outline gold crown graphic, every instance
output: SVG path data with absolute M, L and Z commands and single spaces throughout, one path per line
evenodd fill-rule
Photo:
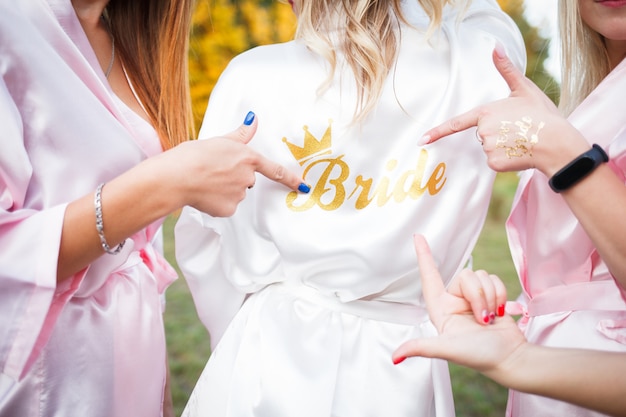
M 332 119 L 321 140 L 319 140 L 309 132 L 308 126 L 303 127 L 304 133 L 305 131 L 303 146 L 301 147 L 288 141 L 286 137 L 283 137 L 283 141 L 288 147 L 293 156 L 300 165 L 304 165 L 309 160 L 315 157 L 332 153 L 331 152 L 332 142 Z

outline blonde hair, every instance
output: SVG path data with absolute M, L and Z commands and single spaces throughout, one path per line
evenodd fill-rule
M 160 138 L 163 149 L 168 149 L 192 137 L 194 129 L 188 75 L 188 58 L 189 38 L 194 0 L 110 0 L 106 9 L 106 15 L 120 55 L 135 90 Z
M 597 86 L 609 73 L 611 69 L 608 52 L 602 36 L 583 22 L 580 15 L 578 0 L 559 0 L 559 23 L 561 43 L 561 92 L 559 106 L 566 116 L 571 113 Z
M 296 0 L 298 16 L 298 25 L 295 38 L 304 40 L 308 47 L 326 59 L 330 65 L 330 73 L 325 83 L 318 90 L 322 93 L 331 83 L 338 64 L 336 48 L 342 54 L 355 76 L 358 94 L 355 121 L 363 120 L 375 106 L 382 92 L 385 81 L 396 61 L 399 38 L 399 28 L 401 23 L 408 23 L 401 11 L 401 0 Z M 430 24 L 425 36 L 429 36 L 441 26 L 444 7 L 448 5 L 454 6 L 458 3 L 468 4 L 468 0 L 410 0 L 419 2 L 430 18 Z M 343 40 L 338 46 L 333 43 L 333 38 Z

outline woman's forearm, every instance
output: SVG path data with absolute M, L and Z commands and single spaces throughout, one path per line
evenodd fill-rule
M 175 192 L 166 192 L 168 186 L 164 180 L 157 181 L 157 177 L 148 166 L 139 166 L 116 178 L 103 187 L 101 197 L 103 231 L 107 244 L 113 248 L 130 236 L 157 220 L 169 214 L 182 205 L 177 201 Z M 101 241 L 96 228 L 96 219 L 94 199 L 95 191 L 69 204 L 65 213 L 57 269 L 57 280 L 63 281 L 84 268 L 104 253 Z
M 601 351 L 561 348 L 554 348 L 525 343 L 504 362 L 484 374 L 501 384 L 515 390 L 548 397 L 568 402 L 616 416 L 626 416 L 626 354 Z
M 613 172 L 607 164 L 603 164 L 582 181 L 563 193 L 564 198 L 579 221 L 592 240 L 600 255 L 621 287 L 626 289 L 626 248 L 626 218 L 623 213 L 623 209 L 626 205 L 626 188 L 623 183 Z

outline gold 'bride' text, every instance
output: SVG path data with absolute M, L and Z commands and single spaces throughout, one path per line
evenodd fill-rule
M 429 175 L 425 172 L 429 154 L 425 149 L 421 149 L 415 168 L 402 173 L 393 183 L 393 179 L 386 175 L 375 184 L 373 178 L 364 178 L 362 174 L 355 177 L 354 184 L 347 183 L 350 176 L 350 169 L 347 163 L 342 159 L 344 155 L 333 158 L 328 158 L 317 160 L 309 164 L 303 174 L 304 180 L 312 168 L 321 169 L 321 175 L 309 194 L 304 195 L 295 191 L 288 194 L 286 200 L 288 208 L 294 211 L 306 211 L 317 205 L 322 209 L 329 211 L 336 210 L 348 201 L 354 199 L 355 208 L 359 210 L 366 208 L 373 202 L 379 207 L 385 206 L 391 199 L 397 203 L 401 203 L 408 197 L 415 200 L 419 198 L 426 192 L 432 195 L 438 194 L 446 183 L 446 163 L 439 163 Z M 397 160 L 391 160 L 387 163 L 386 170 L 391 173 L 397 166 Z M 423 184 L 425 178 L 429 179 Z

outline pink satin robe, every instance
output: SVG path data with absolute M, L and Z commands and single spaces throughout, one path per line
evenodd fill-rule
M 0 309 L 0 417 L 65 416 L 111 417 L 115 416 L 154 417 L 161 415 L 166 369 L 166 354 L 162 313 L 162 293 L 176 275 L 159 253 L 159 222 L 127 240 L 124 250 L 116 256 L 104 255 L 83 271 L 57 286 L 56 273 L 62 222 L 68 202 L 94 192 L 98 184 L 110 180 L 161 149 L 156 133 L 149 124 L 124 105 L 112 92 L 75 14 L 70 0 L 0 0 L 0 7 Z
M 549 189 L 547 177 L 537 171 L 530 170 L 523 173 L 507 225 L 512 254 L 520 277 L 523 292 L 520 302 L 527 305 L 520 323 L 529 341 L 547 346 L 574 347 L 626 352 L 626 292 L 617 285 L 590 239 L 560 195 Z M 626 60 L 619 65 L 568 118 L 592 143 L 598 143 L 606 150 L 610 158 L 609 165 L 624 182 L 626 177 L 626 112 L 622 109 L 626 92 Z M 590 417 L 602 415 L 582 408 L 542 397 L 510 391 L 507 415 L 515 417 L 538 416 Z
M 186 207 L 176 226 L 177 259 L 192 291 L 198 311 L 216 347 L 188 403 L 183 416 L 258 417 L 322 417 L 339 416 L 450 417 L 455 414 L 446 362 L 419 358 L 395 367 L 390 360 L 393 350 L 405 340 L 434 334 L 421 299 L 420 277 L 412 241 L 413 233 L 426 234 L 446 280 L 466 264 L 485 218 L 494 174 L 488 167 L 481 147 L 472 130 L 424 147 L 417 146 L 421 135 L 430 127 L 479 104 L 509 95 L 509 90 L 493 66 L 491 55 L 496 41 L 503 43 L 520 69 L 525 66 L 525 51 L 517 26 L 490 0 L 476 0 L 463 21 L 450 9 L 445 10 L 443 28 L 428 44 L 423 35 L 429 19 L 415 0 L 402 2 L 407 18 L 418 31 L 403 24 L 398 62 L 392 71 L 377 107 L 362 125 L 351 125 L 356 96 L 348 69 L 341 68 L 328 92 L 317 98 L 317 89 L 329 74 L 326 62 L 299 41 L 256 48 L 235 58 L 223 74 L 212 95 L 200 134 L 203 139 L 238 123 L 242 114 L 254 109 L 259 119 L 259 129 L 249 145 L 301 175 L 312 187 L 311 194 L 297 194 L 260 176 L 231 219 L 215 219 Z M 304 156 L 298 147 L 307 146 Z M 313 149 L 319 140 L 322 148 Z

